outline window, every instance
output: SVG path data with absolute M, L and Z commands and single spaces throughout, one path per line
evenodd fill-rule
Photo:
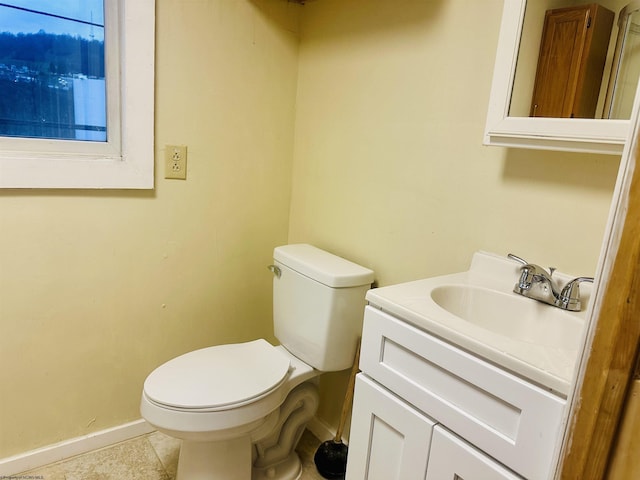
M 154 0 L 58 0 L 0 0 L 0 142 L 0 188 L 153 188 L 153 160 Z
M 37 7 L 37 1 L 0 3 L 0 92 L 0 136 L 11 137 L 42 138 L 95 141 L 107 141 L 106 85 L 104 47 L 104 0 L 72 1 L 62 2 L 47 6 L 47 11 L 24 7 L 19 4 Z

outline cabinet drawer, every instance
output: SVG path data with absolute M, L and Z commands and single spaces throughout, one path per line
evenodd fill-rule
M 396 318 L 368 305 L 365 312 L 360 368 L 365 373 L 449 429 L 520 474 L 532 480 L 548 478 L 552 466 L 556 440 L 561 432 L 565 400 L 531 384 Z
M 455 480 L 459 479 L 470 480 L 523 480 L 521 476 L 516 475 L 505 467 L 456 436 L 440 426 L 436 426 L 433 435 L 426 480 Z

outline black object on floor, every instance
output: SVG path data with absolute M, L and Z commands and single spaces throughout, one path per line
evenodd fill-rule
M 358 372 L 359 368 L 360 340 L 358 340 L 355 357 L 344 400 L 340 419 L 337 431 L 334 439 L 323 442 L 318 448 L 315 454 L 314 459 L 315 464 L 318 471 L 324 478 L 331 479 L 336 479 L 343 478 L 346 472 L 348 448 L 341 440 L 343 430 L 346 420 L 347 414 L 351 406 L 354 391 L 355 377 Z

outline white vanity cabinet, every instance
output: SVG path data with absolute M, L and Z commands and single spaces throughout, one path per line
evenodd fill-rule
M 346 480 L 403 479 L 451 480 L 463 478 L 467 480 L 520 479 L 539 480 L 552 478 L 554 451 L 562 428 L 565 400 L 380 309 L 369 304 L 365 311 L 360 368 L 356 383 Z

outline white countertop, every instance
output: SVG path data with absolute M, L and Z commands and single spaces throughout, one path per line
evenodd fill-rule
M 586 306 L 590 295 L 590 285 L 582 290 L 583 311 L 579 312 L 568 312 L 513 293 L 513 287 L 518 279 L 521 265 L 507 258 L 484 252 L 477 252 L 474 256 L 469 271 L 373 289 L 368 292 L 366 297 L 369 303 L 415 326 L 554 392 L 564 396 L 568 394 L 575 367 L 583 342 Z M 512 295 L 525 302 L 533 302 L 523 304 L 530 313 L 532 308 L 536 316 L 553 315 L 554 321 L 578 322 L 575 339 L 571 338 L 561 347 L 551 343 L 544 345 L 511 337 L 496 331 L 492 331 L 453 315 L 432 301 L 430 291 L 442 285 L 465 285 L 498 291 L 505 295 Z M 572 278 L 556 272 L 554 276 L 562 284 Z M 553 324 L 541 322 L 541 328 L 547 328 L 549 335 L 554 335 Z M 496 305 L 496 315 L 500 315 L 500 308 Z

